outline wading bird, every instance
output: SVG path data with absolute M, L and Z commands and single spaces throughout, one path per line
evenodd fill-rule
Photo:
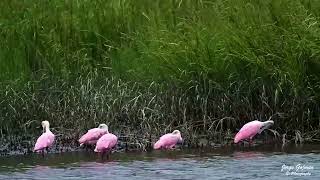
M 49 148 L 53 144 L 55 137 L 55 135 L 50 131 L 49 126 L 50 126 L 48 121 L 42 121 L 43 134 L 37 139 L 34 149 L 34 153 L 35 152 L 43 151 L 41 152 L 44 153 L 44 150 Z
M 105 153 L 111 153 L 112 148 L 116 146 L 118 139 L 114 134 L 108 132 L 108 126 L 106 126 L 106 129 L 107 133 L 100 137 L 96 144 L 95 150 L 93 151 L 100 153 L 102 153 L 102 158 Z
M 169 133 L 162 136 L 160 138 L 154 145 L 154 149 L 174 149 L 177 143 L 182 143 L 182 139 L 181 134 L 179 130 L 175 130 L 171 133 Z
M 274 121 L 270 120 L 263 122 L 256 120 L 254 121 L 252 121 L 244 125 L 236 135 L 234 139 L 234 143 L 237 143 L 243 140 L 249 139 L 249 142 L 251 145 L 253 137 L 258 133 L 261 134 L 262 131 L 266 129 L 267 129 L 274 124 Z
M 85 144 L 92 145 L 96 144 L 99 138 L 103 136 L 104 134 L 108 133 L 108 126 L 105 124 L 101 124 L 97 127 L 99 128 L 95 128 L 88 130 L 88 132 L 81 137 L 78 141 L 79 141 L 80 145 L 81 146 Z

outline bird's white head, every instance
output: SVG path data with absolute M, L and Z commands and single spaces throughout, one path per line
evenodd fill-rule
M 270 120 L 262 122 L 262 125 L 259 131 L 260 134 L 263 130 L 270 128 L 273 124 L 274 126 L 274 121 Z
M 181 134 L 179 130 L 175 130 L 171 133 L 174 135 L 175 135 L 179 138 L 179 142 L 182 143 L 183 140 Z
M 107 131 L 108 134 L 108 126 L 105 124 L 101 124 L 97 127 L 99 128 Z
M 41 125 L 42 124 L 43 131 L 45 132 L 49 131 L 49 129 L 50 125 L 48 121 L 42 121 Z

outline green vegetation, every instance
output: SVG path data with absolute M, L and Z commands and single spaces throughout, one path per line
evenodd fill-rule
M 302 138 L 306 140 L 317 140 L 320 136 L 320 1 L 316 0 L 188 0 L 108 0 L 84 1 L 46 0 L 0 0 L 0 133 L 3 137 L 10 135 L 40 134 L 40 121 L 46 119 L 50 121 L 55 133 L 80 133 L 102 122 L 107 122 L 112 130 L 122 133 L 157 135 L 179 128 L 187 140 L 196 141 L 195 137 L 204 136 L 210 139 L 229 138 L 246 122 L 257 118 L 266 121 L 271 115 L 275 121 L 274 132 L 277 136 L 285 134 L 287 139 Z

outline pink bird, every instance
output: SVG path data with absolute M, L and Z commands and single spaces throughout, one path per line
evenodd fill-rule
M 181 134 L 179 130 L 175 130 L 171 133 L 169 133 L 162 136 L 160 138 L 154 145 L 154 149 L 162 149 L 160 148 L 167 149 L 173 149 L 176 145 L 177 143 L 181 143 L 182 141 L 182 139 Z
M 81 137 L 78 141 L 79 141 L 81 147 L 84 144 L 89 144 L 91 145 L 96 144 L 96 143 L 100 137 L 101 137 L 108 132 L 108 126 L 105 124 L 101 124 L 97 127 L 99 128 L 95 128 L 88 130 L 88 132 Z
M 37 140 L 34 148 L 34 152 L 38 152 L 40 151 L 44 152 L 44 150 L 53 145 L 55 137 L 55 135 L 50 131 L 49 126 L 50 126 L 48 121 L 42 121 L 42 126 L 45 131 Z
M 112 148 L 116 146 L 118 138 L 113 134 L 108 132 L 108 128 L 107 131 L 106 135 L 105 133 L 101 138 L 100 137 L 96 144 L 95 150 L 93 151 L 98 152 L 103 152 L 101 153 L 109 152 L 113 149 Z
M 274 124 L 274 121 L 270 120 L 263 122 L 256 120 L 254 121 L 252 121 L 244 125 L 236 135 L 234 139 L 234 143 L 239 143 L 237 142 L 247 139 L 251 140 L 250 141 L 250 143 L 252 142 L 252 138 L 258 133 L 261 134 L 262 131 L 266 129 L 267 129 Z

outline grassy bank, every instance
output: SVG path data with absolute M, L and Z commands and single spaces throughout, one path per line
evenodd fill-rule
M 264 1 L 232 0 L 193 1 L 189 0 L 166 0 L 162 1 L 128 0 L 91 1 L 3 0 L 0 4 L 0 132 L 3 138 L 13 135 L 26 136 L 38 134 L 40 121 L 46 119 L 50 121 L 55 133 L 74 136 L 102 122 L 107 122 L 113 130 L 121 134 L 143 134 L 147 140 L 150 134 L 157 135 L 179 128 L 190 143 L 197 141 L 198 137 L 205 137 L 214 141 L 229 140 L 244 123 L 254 119 L 267 120 L 271 115 L 275 122 L 274 133 L 292 139 L 316 140 L 320 138 L 320 35 L 319 16 L 320 3 L 316 0 L 268 0 Z

